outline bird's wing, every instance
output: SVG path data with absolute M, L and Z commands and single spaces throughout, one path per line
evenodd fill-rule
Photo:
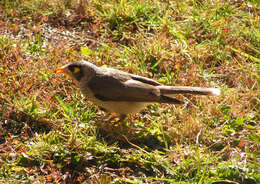
M 135 80 L 148 84 L 155 86 L 157 86 L 162 85 L 160 83 L 154 80 L 144 77 L 136 75 L 130 74 L 130 77 Z
M 113 74 L 111 73 L 98 73 L 88 82 L 88 86 L 91 90 L 96 98 L 97 98 L 104 101 L 125 101 L 146 102 L 153 102 L 160 101 L 160 90 L 155 86 L 133 79 L 128 75 L 126 75 L 123 73 L 117 73 L 113 72 Z
M 130 78 L 134 80 L 139 81 L 143 83 L 148 84 L 155 86 L 159 86 L 162 85 L 158 82 L 152 79 L 145 77 L 132 74 L 124 72 L 123 71 L 111 68 L 107 69 L 103 68 L 102 72 L 106 71 L 107 73 L 108 71 L 108 75 L 112 75 L 110 74 L 109 73 L 111 70 L 113 73 L 113 75 L 120 75 L 121 78 L 125 78 L 130 79 Z

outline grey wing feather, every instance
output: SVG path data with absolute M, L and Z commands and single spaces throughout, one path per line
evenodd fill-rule
M 98 74 L 89 81 L 88 85 L 90 89 L 91 89 L 95 96 L 97 98 L 104 101 L 125 101 L 148 102 L 152 102 L 159 101 L 160 99 L 160 90 L 156 87 L 149 84 L 143 83 L 139 81 L 131 79 L 132 78 L 128 75 L 124 75 L 123 73 L 119 73 L 111 75 L 107 75 L 103 74 Z
M 132 75 L 130 75 L 132 79 L 142 82 L 148 84 L 156 86 L 162 85 L 160 83 L 154 80 L 144 77 L 136 75 L 130 74 Z
M 130 78 L 141 82 L 147 84 L 154 85 L 152 86 L 157 86 L 161 85 L 160 83 L 152 79 L 141 76 L 136 75 L 124 72 L 123 71 L 111 68 L 110 67 L 108 71 L 106 68 L 101 69 L 106 72 L 111 71 L 115 71 L 113 72 L 114 74 L 112 75 L 116 75 L 116 74 L 121 76 L 121 77 L 130 79 Z

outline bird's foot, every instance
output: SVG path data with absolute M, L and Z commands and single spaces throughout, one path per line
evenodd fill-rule
M 119 116 L 115 113 L 110 113 L 107 115 L 103 118 L 102 118 L 104 122 L 109 123 L 116 123 L 120 121 L 120 116 Z

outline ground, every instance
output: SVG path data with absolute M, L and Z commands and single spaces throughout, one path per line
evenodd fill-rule
M 258 0 L 238 1 L 208 0 L 162 1 L 156 0 L 150 1 L 134 0 L 108 1 L 38 0 L 7 0 L 0 3 L 0 133 L 0 182 L 5 183 L 221 183 L 260 183 L 260 118 L 259 113 L 260 105 L 260 4 Z M 107 66 L 154 79 L 166 85 L 216 87 L 221 89 L 221 95 L 207 97 L 188 95 L 176 95 L 185 104 L 179 105 L 153 104 L 143 111 L 129 117 L 121 123 L 103 121 L 108 114 L 83 97 L 80 91 L 70 79 L 55 73 L 55 68 L 82 59 L 87 60 L 99 66 Z

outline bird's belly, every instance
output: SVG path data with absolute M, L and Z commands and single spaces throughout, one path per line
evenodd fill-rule
M 100 101 L 96 103 L 96 104 L 102 107 L 111 112 L 115 112 L 122 115 L 128 115 L 126 114 L 136 113 L 140 111 L 146 107 L 146 106 L 150 104 L 151 103 L 135 102 L 130 102 L 122 101 L 118 102 L 112 101 Z
M 148 105 L 152 103 L 146 102 L 137 102 L 119 101 L 102 101 L 96 98 L 90 90 L 86 89 L 84 89 L 84 94 L 88 100 L 92 101 L 93 102 L 97 105 L 101 107 L 102 107 L 108 111 L 117 113 L 121 115 L 125 115 L 138 112 L 145 108 Z

